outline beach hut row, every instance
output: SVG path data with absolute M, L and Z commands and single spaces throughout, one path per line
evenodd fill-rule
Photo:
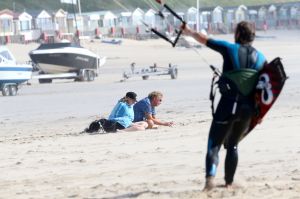
M 10 10 L 6 9 L 0 11 L 0 38 L 6 42 L 10 42 L 13 40 L 24 42 L 37 40 L 48 35 L 55 35 L 60 37 L 65 36 L 72 36 L 75 34 L 99 36 L 97 35 L 121 36 L 141 34 L 145 34 L 145 29 L 143 22 L 156 29 L 162 29 L 170 32 L 174 32 L 174 28 L 181 23 L 168 12 L 163 12 L 167 21 L 158 16 L 156 11 L 152 9 L 145 11 L 137 7 L 133 12 L 124 12 L 114 13 L 110 11 L 87 12 L 80 15 L 66 12 L 62 8 L 55 12 L 51 12 L 44 10 L 37 12 L 28 12 L 16 13 Z M 210 8 L 200 8 L 199 13 L 194 6 L 185 11 L 177 9 L 177 13 L 186 20 L 191 27 L 196 28 L 199 20 L 199 29 L 205 29 L 209 32 L 216 33 L 225 33 L 232 32 L 236 24 L 242 20 L 248 20 L 253 22 L 257 29 L 292 28 L 300 28 L 300 2 L 286 3 L 246 7 L 244 4 L 237 7 L 229 7 L 223 8 L 219 6 Z

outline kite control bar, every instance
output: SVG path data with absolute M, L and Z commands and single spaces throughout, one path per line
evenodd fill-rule
M 150 27 L 146 22 L 142 21 L 142 23 L 154 33 L 160 37 L 173 45 L 173 48 L 176 44 L 177 43 L 173 44 L 175 43 L 170 39 L 155 29 Z
M 182 33 L 182 30 L 180 29 L 174 41 L 173 41 L 169 38 L 160 32 L 153 28 L 150 28 L 151 31 L 163 39 L 172 44 L 173 47 L 175 47 Z M 166 4 L 164 2 L 163 4 L 161 0 L 154 0 L 161 5 L 167 10 L 182 23 L 182 26 L 185 26 L 186 22 L 173 10 Z M 161 11 L 159 11 L 158 15 L 162 18 L 164 19 L 165 18 Z M 149 28 L 149 25 L 144 22 L 143 22 L 145 26 Z
M 219 69 L 212 65 L 209 65 L 211 69 L 215 75 L 220 77 L 222 74 L 219 70 Z

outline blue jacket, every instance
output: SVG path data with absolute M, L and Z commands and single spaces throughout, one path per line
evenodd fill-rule
M 127 128 L 131 125 L 134 118 L 134 113 L 132 104 L 130 107 L 126 102 L 119 101 L 114 108 L 111 113 L 108 119 L 109 120 L 118 122 L 120 124 L 126 128 Z

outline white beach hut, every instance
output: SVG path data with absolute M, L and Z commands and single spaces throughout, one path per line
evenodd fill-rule
M 100 18 L 102 25 L 102 27 L 108 28 L 115 27 L 117 23 L 117 16 L 113 13 L 110 11 L 106 11 L 98 13 L 100 14 Z
M 137 26 L 142 25 L 142 22 L 144 19 L 145 12 L 141 9 L 140 8 L 136 8 L 133 12 L 132 15 L 132 24 L 133 26 Z
M 68 13 L 62 9 L 60 9 L 54 13 L 53 18 L 55 29 L 56 30 L 61 32 L 62 33 L 66 33 L 68 31 L 67 26 L 67 15 Z
M 238 23 L 241 21 L 246 20 L 247 20 L 248 16 L 247 15 L 247 10 L 248 10 L 246 6 L 244 5 L 240 5 L 235 12 L 235 22 Z
M 284 19 L 284 20 L 288 18 L 289 14 L 288 11 L 288 7 L 284 5 L 280 7 L 279 10 L 279 17 L 280 19 Z
M 144 19 L 146 23 L 152 27 L 156 27 L 157 23 L 156 25 L 156 13 L 153 9 L 149 9 L 145 14 Z
M 235 21 L 235 11 L 233 9 L 229 9 L 226 11 L 225 18 L 225 24 L 228 28 L 229 31 L 232 32 L 234 31 L 234 27 L 236 22 Z
M 69 33 L 74 33 L 72 34 L 76 33 L 76 27 L 81 33 L 84 28 L 83 27 L 84 22 L 83 24 L 83 15 L 76 14 L 76 16 L 72 13 L 68 13 L 67 16 L 67 25 L 68 29 L 67 27 Z
M 274 5 L 270 5 L 268 8 L 267 19 L 269 28 L 270 27 L 275 27 L 277 22 L 277 7 Z
M 293 5 L 290 9 L 290 18 L 294 20 L 294 19 L 298 19 L 300 17 L 299 13 L 300 15 L 299 7 L 297 5 Z
M 277 7 L 274 5 L 270 5 L 268 9 L 268 18 L 277 18 Z
M 35 20 L 36 28 L 40 29 L 42 31 L 50 31 L 48 30 L 52 31 L 53 29 L 52 17 L 47 11 L 43 10 L 37 15 L 37 16 Z
M 224 9 L 222 7 L 218 6 L 216 7 L 215 7 L 212 13 L 212 22 L 215 24 L 222 24 L 224 22 L 223 15 L 223 11 Z
M 224 25 L 224 16 L 223 18 L 224 14 L 223 13 L 224 9 L 222 7 L 218 6 L 214 8 L 212 12 L 212 28 L 215 30 L 213 31 L 220 32 L 224 33 L 227 32 L 227 31 Z
M 92 13 L 87 15 L 88 17 L 88 30 L 94 30 L 99 27 L 99 23 L 100 17 L 97 13 Z
M 248 13 L 249 19 L 250 21 L 255 22 L 257 21 L 258 17 L 258 11 L 257 10 L 251 9 L 251 11 L 250 9 Z
M 25 11 L 23 12 L 18 16 L 17 15 L 16 21 L 17 19 L 17 25 L 16 29 L 19 31 L 27 31 L 32 29 L 32 16 L 26 12 Z
M 130 27 L 132 24 L 132 12 L 121 12 L 118 18 L 118 26 L 126 28 L 124 27 Z
M 12 35 L 14 34 L 13 31 L 13 12 L 11 10 L 5 9 L 0 11 L 0 35 L 4 36 L 8 35 Z
M 40 33 L 39 31 L 34 31 L 32 25 L 32 21 L 33 17 L 28 13 L 24 11 L 24 12 L 17 14 L 15 12 L 14 21 L 14 34 L 17 35 L 23 35 L 24 42 L 36 39 L 39 37 Z
M 299 27 L 300 21 L 300 5 L 298 4 L 293 5 L 290 9 L 290 25 L 294 27 Z
M 209 11 L 203 11 L 202 10 L 201 15 L 200 21 L 202 25 L 202 29 L 203 28 L 207 30 L 209 29 L 209 26 L 211 22 L 211 12 Z
M 263 6 L 259 8 L 258 13 L 258 20 L 262 21 L 265 20 L 266 20 L 267 16 L 267 8 L 264 6 Z
M 171 20 L 171 24 L 173 24 L 177 27 L 179 27 L 180 26 L 182 22 L 178 19 L 172 15 L 170 14 L 168 14 L 168 18 L 170 22 Z M 185 13 L 183 12 L 177 12 L 177 15 L 181 17 L 183 20 L 185 17 Z M 173 17 L 173 21 L 172 19 Z
M 286 26 L 288 25 L 289 17 L 289 11 L 288 7 L 289 6 L 283 5 L 279 8 L 278 13 L 278 26 L 282 26 L 280 27 Z
M 193 7 L 190 7 L 187 11 L 186 17 L 186 21 L 188 25 L 194 28 L 196 28 L 197 18 L 197 8 Z

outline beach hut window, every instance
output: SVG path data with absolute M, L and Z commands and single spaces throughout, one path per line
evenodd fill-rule
M 281 7 L 279 11 L 279 15 L 280 19 L 287 19 L 288 15 L 287 12 L 287 8 L 283 7 Z
M 11 32 L 11 28 L 12 24 L 10 19 L 1 19 L 0 24 L 1 22 L 1 26 L 2 32 Z
M 131 12 L 122 12 L 119 17 L 119 22 L 120 26 L 127 27 L 131 24 L 131 20 L 132 14 Z
M 293 6 L 291 9 L 290 14 L 292 19 L 297 19 L 298 7 Z
M 30 30 L 30 21 L 20 21 L 20 29 L 21 31 L 26 30 Z

